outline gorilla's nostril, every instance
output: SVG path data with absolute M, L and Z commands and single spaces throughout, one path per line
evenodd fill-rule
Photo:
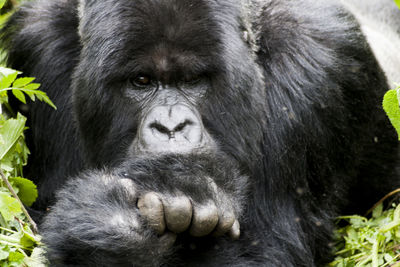
M 149 127 L 157 130 L 158 132 L 169 135 L 171 131 L 171 130 L 168 129 L 168 128 L 157 122 L 154 122 L 150 124 Z
M 194 124 L 192 120 L 186 119 L 184 122 L 180 123 L 172 129 L 172 130 L 162 124 L 158 122 L 154 122 L 149 125 L 149 128 L 157 130 L 160 133 L 168 135 L 171 137 L 172 134 L 173 136 L 175 132 L 176 133 L 183 131 L 186 127 Z
M 177 125 L 173 130 L 175 132 L 179 132 L 181 131 L 187 126 L 193 125 L 193 122 L 190 120 L 186 119 L 185 121 Z

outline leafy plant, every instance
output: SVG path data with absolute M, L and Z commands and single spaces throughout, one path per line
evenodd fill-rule
M 55 105 L 52 102 L 45 93 L 39 90 L 40 84 L 36 83 L 32 83 L 35 78 L 28 77 L 18 78 L 16 77 L 22 73 L 8 68 L 0 67 L 0 103 L 5 104 L 8 108 L 8 95 L 4 92 L 11 91 L 18 100 L 25 104 L 26 100 L 25 94 L 29 96 L 32 101 L 38 99 L 45 102 L 51 106 L 56 109 Z
M 399 8 L 400 8 L 400 0 L 394 0 L 394 1 Z
M 6 1 L 7 0 L 0 0 L 0 9 L 3 7 Z
M 27 163 L 29 152 L 24 139 L 24 134 L 26 118 L 19 113 L 12 117 L 14 113 L 9 104 L 9 92 L 13 94 L 20 102 L 26 103 L 26 95 L 33 101 L 38 99 L 47 103 L 55 109 L 54 105 L 43 91 L 38 90 L 40 84 L 33 82 L 35 78 L 18 78 L 19 72 L 11 69 L 0 67 L 0 174 L 1 178 L 0 183 L 0 262 L 2 267 L 11 266 L 44 266 L 45 261 L 41 246 L 40 237 L 36 232 L 36 226 L 25 209 L 23 204 L 30 207 L 36 199 L 38 194 L 36 187 L 30 180 L 23 178 L 23 168 Z M 1 109 L 2 105 L 6 110 Z
M 400 85 L 398 85 L 396 89 L 390 90 L 385 94 L 383 102 L 383 107 L 392 124 L 396 130 L 397 131 L 399 140 L 400 140 L 400 109 L 399 105 L 400 93 Z
M 371 219 L 361 216 L 345 216 L 337 218 L 340 221 L 346 221 L 348 224 L 336 231 L 335 260 L 329 264 L 329 266 L 342 267 L 350 267 L 357 266 L 369 267 L 400 266 L 400 205 L 395 205 L 384 211 L 381 203 L 373 210 Z

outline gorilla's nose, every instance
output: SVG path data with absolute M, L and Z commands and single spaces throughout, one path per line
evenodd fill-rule
M 171 127 L 168 126 L 163 124 L 162 122 L 156 121 L 150 124 L 149 126 L 153 131 L 153 135 L 158 134 L 163 135 L 167 135 L 169 139 L 173 139 L 176 138 L 176 134 L 178 135 L 183 133 L 186 131 L 191 131 L 192 125 L 194 125 L 193 121 L 189 120 L 190 119 L 186 119 L 183 122 Z
M 200 118 L 193 109 L 186 105 L 181 104 L 169 105 L 157 106 L 150 110 L 139 129 L 138 138 L 139 149 L 148 152 L 164 152 L 181 153 L 190 152 L 195 149 L 204 147 L 207 143 L 204 128 Z

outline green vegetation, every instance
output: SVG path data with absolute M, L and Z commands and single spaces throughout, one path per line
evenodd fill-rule
M 400 205 L 393 204 L 392 207 L 384 211 L 381 203 L 373 211 L 371 219 L 361 216 L 344 216 L 338 218 L 338 222 L 343 221 L 348 223 L 345 227 L 341 228 L 336 231 L 335 260 L 328 266 L 343 267 L 361 266 L 369 267 L 400 266 Z
M 400 8 L 400 0 L 394 0 L 394 1 L 399 8 Z
M 388 116 L 390 120 L 390 121 L 396 130 L 397 131 L 399 140 L 400 140 L 400 109 L 399 105 L 400 93 L 400 84 L 396 89 L 390 90 L 385 94 L 383 102 L 383 107 Z
M 38 194 L 35 186 L 30 180 L 23 178 L 23 166 L 26 165 L 29 152 L 24 139 L 24 134 L 26 118 L 19 113 L 15 114 L 11 108 L 8 101 L 10 92 L 21 102 L 26 103 L 26 95 L 33 101 L 38 99 L 47 103 L 55 108 L 54 104 L 50 100 L 45 93 L 38 90 L 40 85 L 33 82 L 34 78 L 17 78 L 20 73 L 11 69 L 0 67 L 0 177 L 0 267 L 17 266 L 33 266 L 37 267 L 44 266 L 44 261 L 42 248 L 40 248 L 40 237 L 37 233 L 36 226 L 22 204 L 30 207 L 36 199 Z

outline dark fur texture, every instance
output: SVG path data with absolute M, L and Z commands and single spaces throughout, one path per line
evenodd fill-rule
M 369 207 L 395 184 L 396 137 L 381 109 L 381 100 L 387 88 L 386 80 L 353 17 L 336 4 L 325 1 L 257 1 L 248 7 L 239 1 L 185 0 L 158 1 L 124 0 L 84 1 L 83 14 L 79 19 L 76 0 L 39 0 L 24 6 L 12 17 L 1 38 L 9 49 L 9 64 L 26 75 L 35 76 L 58 107 L 57 112 L 40 103 L 31 103 L 28 114 L 30 123 L 29 142 L 33 154 L 28 171 L 39 187 L 40 198 L 34 207 L 40 211 L 55 203 L 42 226 L 42 233 L 49 248 L 49 257 L 53 266 L 142 266 L 147 265 L 182 266 L 317 266 L 329 260 L 332 220 L 339 212 L 357 212 Z M 138 126 L 141 104 L 125 96 L 126 82 L 133 74 L 148 71 L 165 83 L 175 83 L 182 77 L 199 73 L 208 77 L 211 85 L 199 108 L 205 126 L 218 145 L 217 151 L 206 155 L 172 155 L 159 158 L 138 158 L 128 152 Z M 241 226 L 241 238 L 235 242 L 223 237 L 193 238 L 186 234 L 180 234 L 172 250 L 164 248 L 163 243 L 146 225 L 137 210 L 135 201 L 145 191 L 168 192 L 181 192 L 200 202 L 225 195 L 235 203 Z M 165 56 L 175 61 L 166 71 L 156 60 Z M 127 177 L 135 184 L 130 189 L 117 181 Z M 109 220 L 118 214 L 123 217 L 121 225 L 114 225 Z M 215 192 L 204 177 L 210 177 L 217 185 Z M 54 200 L 54 193 L 64 185 L 62 189 Z M 105 167 L 107 171 L 92 171 Z M 69 181 L 69 176 L 79 176 Z M 184 56 L 191 50 L 191 57 Z
M 137 199 L 141 192 L 151 191 L 178 196 L 184 194 L 192 196 L 191 202 L 201 204 L 211 199 L 220 198 L 223 193 L 224 197 L 220 205 L 227 205 L 234 202 L 236 214 L 240 214 L 242 207 L 237 203 L 243 203 L 247 178 L 239 175 L 235 170 L 235 166 L 229 166 L 229 161 L 224 161 L 222 157 L 216 157 L 212 155 L 192 155 L 185 158 L 177 154 L 156 159 L 148 158 L 131 159 L 128 165 L 110 172 L 91 172 L 69 182 L 65 188 L 58 193 L 57 197 L 58 201 L 42 226 L 46 243 L 50 248 L 50 257 L 52 265 L 77 264 L 92 266 L 158 266 L 168 258 L 171 265 L 186 264 L 171 254 L 175 250 L 169 248 L 163 239 L 169 236 L 159 238 L 148 228 L 145 221 L 139 215 L 136 206 Z M 193 244 L 183 235 L 176 241 L 176 247 L 188 251 Z M 213 182 L 220 188 L 224 187 L 224 192 L 217 193 L 209 188 L 210 177 L 214 177 Z M 208 243 L 215 241 L 205 239 L 197 244 Z M 233 264 L 233 259 L 227 259 Z

